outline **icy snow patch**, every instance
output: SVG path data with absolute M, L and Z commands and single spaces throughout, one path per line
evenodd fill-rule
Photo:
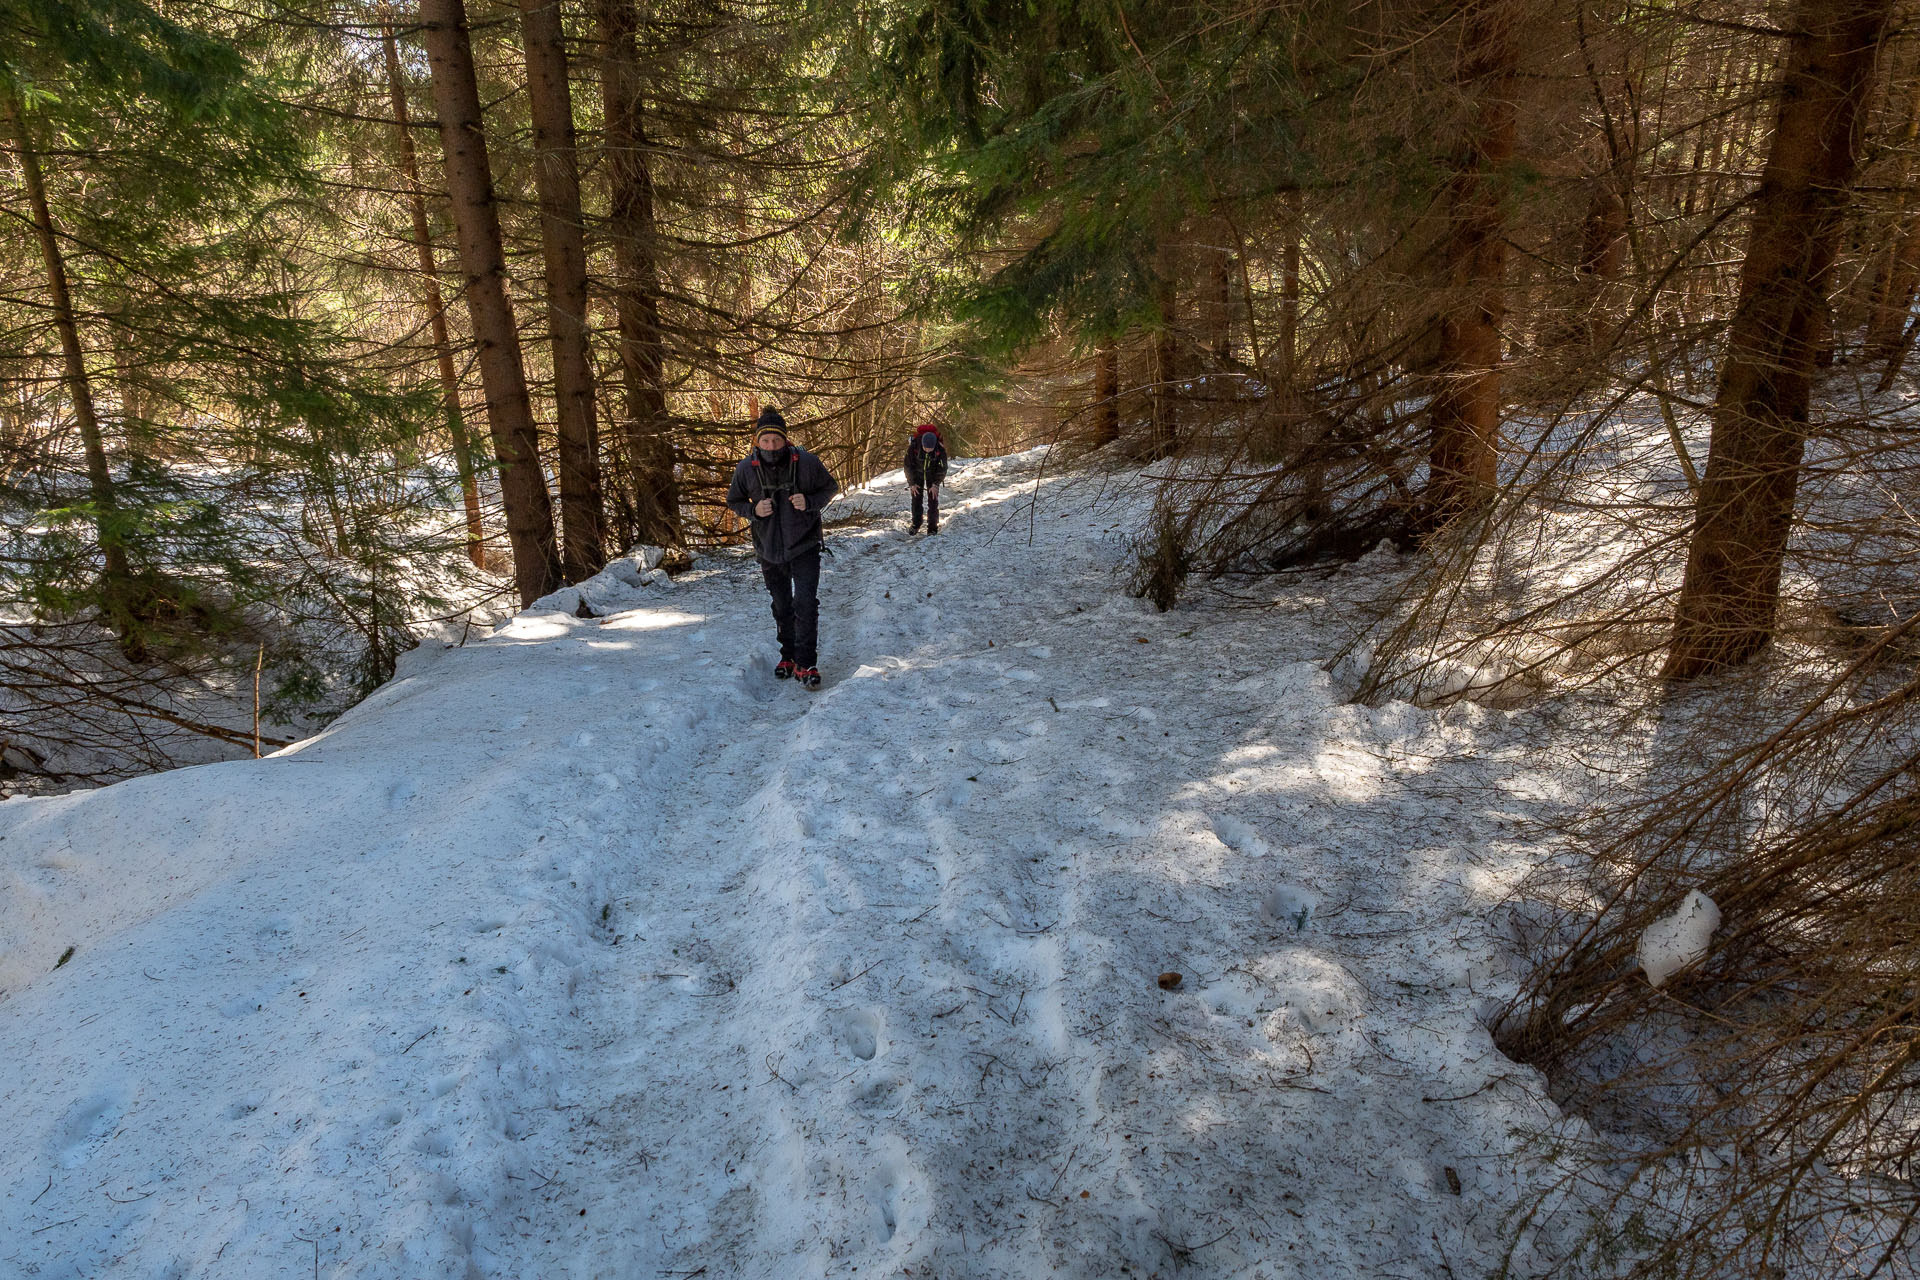
M 1642 933 L 1637 952 L 1638 960 L 1652 986 L 1660 987 L 1674 974 L 1705 957 L 1711 937 L 1721 923 L 1721 914 L 1716 904 L 1702 892 L 1693 889 L 1674 913 L 1657 921 Z

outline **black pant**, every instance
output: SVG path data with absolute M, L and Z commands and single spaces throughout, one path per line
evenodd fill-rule
M 817 667 L 818 607 L 818 587 L 822 554 L 818 548 L 801 554 L 786 564 L 776 565 L 762 562 L 763 578 L 770 594 L 782 659 L 793 660 L 801 668 Z
M 939 518 L 938 491 L 936 486 L 922 486 L 922 491 L 912 493 L 912 528 L 917 530 L 922 523 L 923 501 L 923 493 L 924 497 L 927 527 L 930 533 L 937 533 Z

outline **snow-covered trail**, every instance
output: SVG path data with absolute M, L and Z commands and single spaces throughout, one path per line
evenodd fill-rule
M 939 538 L 906 540 L 897 481 L 845 504 L 888 519 L 837 529 L 822 588 L 824 690 L 812 695 L 770 679 L 771 623 L 752 563 L 733 557 L 610 618 L 534 612 L 392 684 L 316 740 L 266 761 L 182 771 L 80 796 L 0 805 L 0 1275 L 70 1276 L 1152 1276 L 1476 1275 L 1499 1260 L 1509 1213 L 1543 1171 L 1522 1146 L 1555 1117 L 1534 1076 L 1497 1055 L 1479 1019 L 1506 986 L 1495 904 L 1530 856 L 1502 833 L 1553 796 L 1558 768 L 1500 713 L 1346 706 L 1323 670 L 1340 605 L 1297 586 L 1279 609 L 1238 611 L 1204 603 L 1161 616 L 1119 591 L 1113 532 L 1138 525 L 1134 488 L 1088 476 L 1043 478 L 1027 456 L 957 466 Z

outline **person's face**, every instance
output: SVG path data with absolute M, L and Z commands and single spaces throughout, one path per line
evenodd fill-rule
M 756 444 L 758 448 L 767 453 L 773 453 L 780 449 L 785 443 L 785 438 L 777 432 L 767 431 L 759 434 L 756 439 Z

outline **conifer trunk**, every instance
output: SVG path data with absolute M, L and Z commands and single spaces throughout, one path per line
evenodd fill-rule
M 102 556 L 101 600 L 109 622 L 129 656 L 138 659 L 145 651 L 139 639 L 131 570 L 115 519 L 116 495 L 83 348 L 80 339 L 64 257 L 53 222 L 37 152 L 30 137 L 24 111 L 11 89 L 0 85 L 0 107 L 19 160 L 34 229 L 46 275 L 49 307 L 61 345 L 63 368 L 86 461 L 90 497 L 96 512 L 96 541 Z
M 1579 266 L 1580 283 L 1580 312 L 1576 319 L 1575 330 L 1581 341 L 1590 347 L 1597 343 L 1604 318 L 1607 285 L 1618 276 L 1625 257 L 1628 211 L 1627 205 L 1610 175 L 1594 180 L 1582 226 L 1582 254 Z
M 488 420 L 501 473 L 502 494 L 519 593 L 523 607 L 559 585 L 562 572 L 554 530 L 550 495 L 540 465 L 539 444 L 515 322 L 506 288 L 505 261 L 482 120 L 464 0 L 421 0 L 422 41 L 428 52 L 449 197 L 452 204 L 467 301 L 485 395 Z
M 1281 308 L 1277 338 L 1276 365 L 1285 383 L 1284 392 L 1290 397 L 1297 395 L 1297 339 L 1300 308 L 1300 280 L 1303 227 L 1303 193 L 1296 188 L 1284 193 L 1283 202 L 1285 220 L 1281 280 Z
M 1119 390 L 1117 345 L 1112 338 L 1101 341 L 1096 353 L 1094 400 L 1095 423 L 1091 441 L 1093 447 L 1102 447 L 1113 443 L 1119 438 Z
M 411 131 L 403 75 L 391 26 L 383 24 L 382 41 L 403 176 L 407 186 L 414 245 L 422 284 L 423 304 L 428 315 L 445 417 L 451 440 L 463 497 L 467 534 L 467 554 L 475 567 L 484 567 L 484 530 L 470 436 L 467 431 L 425 203 Z
M 1870 359 L 1890 360 L 1900 346 L 1920 272 L 1920 209 L 1897 216 L 1890 231 L 1889 243 L 1874 277 L 1865 352 Z M 1910 173 L 1906 157 L 1920 131 L 1920 75 L 1914 76 L 1896 186 L 1904 190 Z
M 1740 663 L 1762 648 L 1773 632 L 1783 558 L 1794 511 L 1821 317 L 1859 149 L 1859 130 L 1892 0 L 1798 0 L 1788 25 L 1792 47 L 1780 84 L 1780 101 L 1768 159 L 1757 193 L 1738 300 L 1716 397 L 1709 457 L 1700 492 L 1671 648 L 1664 673 L 1669 679 L 1689 679 Z
M 559 0 L 521 0 L 522 27 L 535 155 L 533 170 L 540 204 L 546 299 L 554 371 L 564 562 L 567 581 L 580 581 L 604 568 L 606 532 L 599 468 L 597 423 L 588 342 L 586 257 L 573 116 Z
M 1157 248 L 1155 264 L 1155 287 L 1160 321 L 1153 338 L 1153 384 L 1150 402 L 1152 437 L 1151 453 L 1155 457 L 1168 457 L 1177 451 L 1179 440 L 1177 393 L 1179 372 L 1176 326 L 1178 293 L 1177 286 L 1177 256 L 1171 240 L 1163 239 Z
M 1896 231 L 1884 281 L 1877 290 L 1866 339 L 1867 354 L 1874 359 L 1890 359 L 1899 348 L 1920 277 L 1920 214 L 1916 214 Z
M 1209 283 L 1209 350 L 1215 361 L 1223 364 L 1230 358 L 1232 349 L 1232 278 L 1233 252 L 1225 247 L 1214 247 L 1208 251 Z
M 642 111 L 642 87 L 637 48 L 637 10 L 632 0 L 597 0 L 597 17 L 604 58 L 602 85 L 610 205 L 608 227 L 613 251 L 615 311 L 624 396 L 622 423 L 635 537 L 642 542 L 669 547 L 683 542 L 673 444 L 664 388 L 665 350 L 661 331 L 654 192 Z
M 1497 470 L 1506 247 L 1500 173 L 1512 159 L 1515 139 L 1516 48 L 1508 5 L 1499 0 L 1478 0 L 1469 7 L 1460 53 L 1459 82 L 1474 95 L 1476 116 L 1464 158 L 1449 192 L 1450 233 L 1445 244 L 1450 299 L 1442 319 L 1437 365 L 1439 386 L 1429 406 L 1431 429 L 1425 520 L 1430 529 L 1488 505 L 1494 496 Z

